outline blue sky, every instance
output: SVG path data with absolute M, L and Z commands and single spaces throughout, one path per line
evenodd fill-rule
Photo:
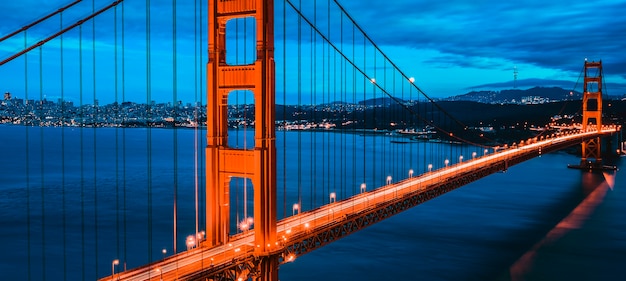
M 620 1 L 438 1 L 405 0 L 383 1 L 339 1 L 383 51 L 407 76 L 414 77 L 417 85 L 433 98 L 462 94 L 474 90 L 496 90 L 513 87 L 513 68 L 518 68 L 518 88 L 538 86 L 558 86 L 571 90 L 577 81 L 585 59 L 603 61 L 607 94 L 626 95 L 626 16 L 626 2 Z M 56 99 L 60 97 L 76 102 L 91 103 L 95 97 L 102 103 L 126 100 L 141 102 L 152 100 L 163 102 L 178 100 L 193 102 L 204 98 L 204 68 L 206 61 L 206 0 L 176 0 L 176 51 L 173 46 L 173 1 L 150 0 L 150 49 L 146 44 L 146 1 L 126 0 L 124 4 L 124 71 L 122 76 L 121 21 L 121 6 L 117 10 L 117 22 L 113 9 L 83 26 L 81 39 L 78 28 L 63 37 L 63 60 L 60 55 L 61 40 L 56 39 L 28 55 L 28 68 L 23 57 L 0 67 L 0 91 L 9 91 L 19 97 Z M 283 0 L 276 0 L 277 101 L 291 103 L 308 101 L 317 103 L 334 99 L 337 83 L 358 84 L 354 91 L 361 91 L 368 86 L 345 79 L 329 78 L 335 71 L 320 70 L 328 46 L 303 23 L 299 40 L 295 13 L 287 6 L 287 27 L 283 32 L 282 16 Z M 34 43 L 89 14 L 94 2 L 96 11 L 113 0 L 85 0 L 63 15 L 63 22 L 57 15 L 40 26 L 0 43 L 0 60 L 25 47 L 24 40 Z M 23 0 L 0 2 L 0 34 L 7 34 L 73 1 L 67 0 Z M 333 0 L 301 1 L 291 0 L 324 33 L 342 48 L 352 49 L 349 43 L 339 44 L 338 25 L 344 27 L 344 40 L 349 41 L 352 31 L 344 17 L 340 17 L 337 8 L 325 8 Z M 381 55 L 373 55 L 364 60 L 358 59 L 373 48 L 360 46 L 362 39 L 357 39 L 357 52 L 346 51 L 346 55 L 371 78 L 381 83 Z M 385 83 L 403 78 L 384 65 Z M 245 42 L 237 41 L 242 62 Z M 83 61 L 81 76 L 79 60 L 81 40 Z M 253 57 L 252 48 L 246 46 L 246 59 Z M 151 59 L 149 69 L 145 64 L 149 48 Z M 239 21 L 236 28 L 243 33 L 244 21 Z M 309 44 L 297 51 L 297 41 Z M 295 90 L 293 81 L 300 81 L 301 88 Z M 296 74 L 298 56 L 302 70 Z M 253 30 L 254 23 L 247 21 L 247 29 Z M 175 68 L 177 73 L 175 92 L 173 74 Z M 282 63 L 284 45 L 287 62 Z M 390 92 L 395 92 L 394 87 L 383 85 Z M 146 80 L 148 68 L 151 75 L 151 82 Z M 314 38 L 316 45 L 311 48 L 310 38 Z M 61 68 L 66 79 L 61 83 Z M 96 41 L 92 42 L 94 24 Z M 172 66 L 175 53 L 177 67 Z M 325 74 L 310 74 L 316 64 L 315 72 Z M 288 89 L 283 91 L 283 78 Z M 80 80 L 84 88 L 80 95 Z M 288 38 L 283 44 L 284 31 Z M 330 51 L 337 62 L 336 52 Z M 317 93 L 321 91 L 327 92 L 320 97 Z M 349 76 L 356 75 L 349 69 Z

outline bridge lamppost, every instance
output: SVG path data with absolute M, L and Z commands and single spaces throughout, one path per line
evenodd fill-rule
M 444 164 L 447 169 L 448 163 L 449 165 L 449 160 L 447 159 L 445 159 Z
M 413 169 L 411 169 L 408 171 L 409 177 L 410 178 L 414 177 L 413 176 L 413 172 L 414 173 Z
M 488 151 L 488 149 L 484 149 L 484 155 L 486 155 Z
M 299 205 L 300 204 L 297 203 L 293 204 L 292 211 L 292 216 L 296 214 L 296 210 L 297 211 L 299 215 L 300 212 L 299 207 Z
M 362 183 L 360 186 L 360 190 L 362 194 L 363 193 L 366 191 L 366 183 Z
M 460 164 L 463 160 L 463 155 L 460 155 L 459 158 L 459 162 Z
M 167 252 L 167 250 L 165 248 L 162 249 L 163 258 L 164 260 Z
M 477 153 L 476 152 L 472 152 L 472 159 L 474 159 L 476 157 Z
M 336 194 L 335 192 L 331 192 L 329 196 L 330 196 L 330 203 L 336 202 Z
M 428 172 L 431 172 L 433 167 L 433 165 L 432 164 L 428 164 Z
M 119 259 L 114 259 L 112 262 L 112 279 L 110 280 L 114 280 L 115 270 L 115 266 L 119 265 Z
M 387 175 L 386 181 L 387 185 L 391 184 L 392 178 L 390 175 L 388 177 Z

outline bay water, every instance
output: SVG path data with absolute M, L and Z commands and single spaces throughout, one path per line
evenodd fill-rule
M 189 129 L 103 128 L 47 128 L 0 125 L 0 273 L 3 280 L 94 280 L 126 268 L 132 268 L 163 258 L 162 249 L 169 255 L 173 252 L 173 209 L 177 206 L 177 252 L 184 250 L 186 236 L 195 233 L 195 189 L 203 199 L 205 131 Z M 558 151 L 533 159 L 455 190 L 280 266 L 279 280 L 626 280 L 626 179 L 620 172 L 592 173 L 567 168 L 567 164 L 579 162 L 578 156 Z M 330 192 L 336 192 L 339 200 L 358 192 L 359 183 L 367 183 L 368 189 L 383 185 L 388 175 L 395 181 L 405 178 L 408 168 L 415 169 L 416 175 L 427 170 L 426 163 L 432 163 L 435 169 L 443 166 L 443 159 L 462 154 L 466 156 L 479 149 L 448 144 L 396 141 L 393 136 L 313 132 L 277 132 L 278 213 L 280 218 L 292 215 L 292 203 L 300 202 L 303 211 L 324 204 Z M 231 130 L 233 147 L 252 147 L 253 134 Z M 232 207 L 234 221 L 247 217 L 241 210 L 254 207 L 243 203 Z M 234 186 L 231 199 L 239 202 L 250 187 Z M 199 200 L 199 229 L 203 227 L 203 202 Z M 623 168 L 622 159 L 616 159 L 616 166 Z M 114 259 L 120 259 L 120 265 L 112 265 Z M 362 156 L 372 150 L 378 153 Z

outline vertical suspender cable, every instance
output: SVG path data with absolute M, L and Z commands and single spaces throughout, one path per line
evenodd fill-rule
M 117 5 L 114 9 L 114 81 L 114 93 L 116 118 L 115 119 L 116 124 L 115 131 L 115 189 L 116 223 L 116 227 L 115 225 L 116 233 L 116 257 L 119 258 L 120 256 L 120 217 L 119 194 L 119 128 L 120 104 L 118 98 L 119 89 L 118 76 L 118 30 L 118 26 Z
M 331 143 L 330 134 L 325 130 L 323 134 L 324 138 L 324 158 L 326 165 L 325 178 L 326 180 L 324 185 L 325 189 L 322 192 L 324 196 L 323 199 L 326 203 L 330 192 L 331 184 L 331 167 L 333 163 L 331 161 Z M 327 85 L 325 93 L 325 104 L 331 104 L 331 99 L 332 88 L 335 73 L 332 72 L 332 64 L 333 62 L 331 52 L 330 45 L 326 45 L 328 46 L 326 65 L 327 73 Z M 327 30 L 328 37 L 330 40 L 331 31 L 330 27 L 331 21 L 330 16 L 328 19 Z M 331 116 L 331 113 L 326 109 L 324 119 L 328 120 Z M 327 8 L 327 13 L 330 14 L 330 5 Z
M 173 41 L 172 45 L 173 65 L 173 103 L 174 107 L 173 138 L 173 155 L 174 173 L 173 208 L 173 245 L 176 245 L 177 235 L 177 204 L 178 182 L 178 130 L 176 125 L 178 117 L 177 90 L 177 19 L 176 0 L 173 0 L 172 5 L 172 24 L 173 32 L 172 30 Z
M 427 154 L 430 154 L 430 159 L 429 164 L 433 164 L 435 167 L 436 165 L 437 164 L 433 163 L 433 147 L 432 145 L 428 146 L 430 147 L 430 153 L 427 153 L 427 143 L 423 141 L 423 150 L 422 154 L 424 155 L 424 162 L 426 162 Z M 430 119 L 427 114 L 428 113 L 426 99 L 424 99 L 424 103 L 423 114 L 426 115 L 426 120 L 432 120 L 432 114 Z M 426 121 L 422 121 L 422 127 L 428 132 L 431 130 L 427 126 L 428 123 Z M 421 107 L 421 101 L 417 106 Z M 420 97 L 418 93 L 418 102 Z M 430 134 L 428 136 L 430 139 Z
M 413 120 L 409 120 L 408 112 L 406 110 L 404 118 L 407 122 L 406 123 L 405 130 L 407 130 L 410 128 L 415 129 L 413 130 L 418 130 L 418 127 L 415 125 Z M 409 148 L 409 161 L 408 163 L 412 168 L 414 164 L 413 160 L 414 146 L 412 142 Z M 415 101 L 413 100 L 412 91 L 412 87 L 409 86 L 409 95 L 407 100 L 410 102 L 412 108 L 415 108 Z M 420 173 L 421 169 L 420 171 L 418 167 L 415 168 L 416 172 Z M 404 87 L 402 87 L 403 91 L 403 96 L 404 94 Z M 418 105 L 418 109 L 419 111 L 419 107 Z
M 202 52 L 203 40 L 202 36 L 204 35 L 203 28 L 202 19 L 204 18 L 203 13 L 203 9 L 199 9 L 199 13 L 200 13 L 199 17 L 201 24 L 199 25 L 199 29 L 200 39 L 198 43 L 200 47 L 200 60 L 197 61 L 202 64 L 205 60 L 204 57 L 207 52 Z M 199 153 L 200 161 L 200 171 L 205 171 L 205 164 L 204 153 Z M 204 74 L 205 69 L 202 66 L 200 69 L 200 76 L 201 78 L 200 83 L 202 86 L 203 80 L 201 79 L 206 79 L 206 76 Z M 200 138 L 200 147 L 206 147 L 206 138 Z M 203 194 L 204 189 L 199 189 L 199 198 L 203 198 L 203 195 L 206 196 L 206 194 Z M 204 95 L 200 95 L 200 104 L 203 105 Z M 204 221 L 201 213 L 200 217 L 200 221 Z M 202 0 L 200 2 L 200 7 L 202 4 Z M 206 82 L 206 80 L 203 81 Z
M 325 104 L 328 103 L 327 97 L 328 85 L 329 85 L 330 73 L 328 65 L 329 63 L 329 55 L 327 47 L 326 42 L 323 42 L 322 49 L 322 61 L 321 63 L 322 67 L 321 74 L 323 78 L 322 84 L 321 97 L 321 104 Z M 321 156 L 322 160 L 319 162 L 323 164 L 321 168 L 322 174 L 320 182 L 321 182 L 321 194 L 315 195 L 321 197 L 320 205 L 322 205 L 326 202 L 323 195 L 326 189 L 326 184 L 328 177 L 326 173 L 327 169 L 326 155 L 327 151 L 326 146 L 326 140 L 327 132 L 321 132 L 319 137 L 317 139 L 321 140 Z M 328 113 L 325 109 L 319 114 L 323 117 L 319 119 L 324 119 L 328 118 Z M 313 147 L 317 155 L 318 148 L 317 144 Z M 331 24 L 330 23 L 330 19 L 327 15 L 327 25 Z M 314 184 L 319 185 L 316 178 Z M 317 174 L 317 166 L 315 171 Z
M 372 151 L 372 161 L 373 181 L 376 187 L 379 183 L 376 181 L 378 172 L 377 167 L 377 158 L 377 139 L 378 135 L 377 134 L 372 137 L 373 148 Z M 372 84 L 373 104 L 374 104 L 373 111 L 373 123 L 374 129 L 378 130 L 377 109 L 377 88 L 375 84 L 375 80 L 373 80 L 371 84 Z M 374 47 L 373 62 L 373 69 L 374 74 L 372 79 L 376 79 L 377 73 L 377 61 L 376 50 Z
M 150 0 L 146 0 L 146 91 L 147 95 L 146 95 L 148 115 L 147 120 L 148 124 L 147 133 L 147 153 L 148 193 L 148 257 L 148 261 L 152 263 L 152 252 L 153 240 L 152 225 L 153 221 L 152 206 L 152 136 L 152 115 L 151 78 L 151 37 Z
M 61 161 L 62 177 L 61 182 L 62 202 L 62 225 L 63 229 L 62 231 L 63 239 L 62 243 L 63 253 L 63 280 L 67 280 L 67 247 L 66 214 L 66 202 L 65 179 L 65 111 L 64 88 L 64 62 L 63 51 L 64 53 L 63 42 L 64 36 L 63 33 L 60 37 L 60 76 L 61 86 L 60 88 L 61 96 Z M 60 29 L 62 29 L 63 23 L 63 13 L 60 13 Z
M 314 163 L 318 163 L 317 164 L 312 167 L 312 175 L 316 175 L 312 177 L 312 185 L 315 186 L 314 197 L 315 204 L 324 205 L 325 201 L 323 195 L 325 188 L 325 180 L 327 176 L 325 173 L 325 140 L 326 132 L 321 132 L 314 135 L 311 134 L 312 145 L 311 150 L 312 155 L 314 155 Z M 321 81 L 321 101 L 318 102 L 318 95 L 319 95 L 317 87 L 312 94 L 314 96 L 311 103 L 319 103 L 321 105 L 327 104 L 326 95 L 327 85 L 329 74 L 327 71 L 327 63 L 326 42 L 323 41 L 321 48 L 321 60 L 320 64 L 321 66 L 320 77 L 322 77 Z M 316 116 L 316 120 L 323 120 L 327 118 L 327 111 L 323 110 L 318 113 L 312 110 Z M 317 72 L 317 59 L 316 57 L 315 66 L 315 70 L 311 70 Z M 318 204 L 318 195 L 322 199 Z M 318 159 L 321 151 L 321 162 Z M 319 170 L 321 170 L 321 177 L 317 175 L 319 174 Z M 317 14 L 315 13 L 315 19 L 317 18 Z M 323 163 L 320 168 L 319 163 Z M 312 35 L 313 37 L 313 30 L 311 30 Z M 330 19 L 327 19 L 328 23 L 329 23 Z
M 347 198 L 346 194 L 347 190 L 346 181 L 347 172 L 346 165 L 346 153 L 345 149 L 346 145 L 346 137 L 344 131 L 340 136 L 341 141 L 340 156 L 341 159 L 340 166 L 343 176 L 339 179 L 341 180 L 342 194 L 342 198 Z M 344 59 L 340 58 L 339 62 L 340 66 L 340 96 L 342 102 L 347 102 L 345 95 L 346 82 L 344 79 L 345 76 Z M 339 32 L 340 38 L 340 51 L 343 55 L 343 14 L 340 14 Z M 345 118 L 345 107 L 341 104 L 341 109 L 340 122 L 339 120 L 343 132 L 343 127 L 341 123 L 343 123 Z
M 384 173 L 383 176 L 384 177 L 391 175 L 390 171 L 387 167 L 389 164 L 389 160 L 387 160 L 387 135 L 383 133 L 382 141 L 383 139 L 382 148 L 383 152 L 381 156 L 382 159 L 380 167 Z M 383 87 L 387 86 L 387 61 L 383 58 L 383 77 L 381 80 L 383 81 L 382 85 Z M 385 114 L 385 102 L 381 97 L 381 110 L 380 110 L 382 114 L 378 118 L 382 120 L 387 120 L 384 118 L 389 118 L 388 114 L 389 113 Z M 374 77 L 378 77 L 378 69 L 374 69 Z M 376 62 L 376 51 L 374 51 L 374 62 Z M 374 107 L 375 111 L 377 107 Z M 389 125 L 385 124 L 385 127 Z M 380 95 L 383 96 L 383 93 Z
M 302 20 L 300 16 L 298 19 L 298 76 L 298 108 L 300 112 L 302 109 L 302 45 Z M 298 193 L 297 203 L 299 207 L 299 213 L 302 207 L 301 202 L 302 172 L 301 159 L 302 161 L 302 140 L 301 131 L 303 130 L 298 130 L 298 157 L 297 155 L 298 163 Z M 301 125 L 302 121 L 302 117 L 298 117 L 299 125 Z M 299 3 L 299 7 L 302 8 L 302 1 L 300 0 Z
M 123 164 L 122 168 L 123 174 L 123 202 L 122 206 L 123 210 L 123 241 L 123 252 L 124 270 L 126 270 L 127 256 L 127 224 L 126 189 L 126 124 L 124 124 L 122 131 L 122 152 Z M 124 12 L 125 2 L 122 2 L 121 10 L 121 48 L 122 46 L 121 54 L 122 56 L 121 61 L 122 63 L 121 68 L 122 72 L 121 76 L 122 80 L 122 101 L 125 102 L 126 101 L 125 96 L 125 14 Z M 126 114 L 124 114 L 124 121 L 126 121 Z
M 198 169 L 198 126 L 199 128 L 198 113 L 199 107 L 198 100 L 198 96 L 200 88 L 199 85 L 201 79 L 199 79 L 198 64 L 202 63 L 198 58 L 198 53 L 201 52 L 201 45 L 199 49 L 197 44 L 201 43 L 198 39 L 198 26 L 201 25 L 201 16 L 199 25 L 198 20 L 198 10 L 202 11 L 202 8 L 198 9 L 198 5 L 202 5 L 196 0 L 194 0 L 194 75 L 194 109 L 194 194 L 195 216 L 195 232 L 199 233 L 198 208 L 198 190 L 199 186 Z M 174 254 L 177 254 L 177 241 L 174 241 Z M 178 278 L 178 258 L 176 261 L 176 278 Z M 202 259 L 204 259 L 204 252 L 202 252 Z
M 80 118 L 82 123 L 80 129 L 80 149 L 81 183 L 81 190 L 80 194 L 81 202 L 81 223 L 82 263 L 81 271 L 82 273 L 82 279 L 85 280 L 86 278 L 86 271 L 85 273 L 86 266 L 85 257 L 86 251 L 85 247 L 86 243 L 85 230 L 85 186 L 84 163 L 84 128 L 82 125 L 84 122 L 83 92 L 83 57 L 82 42 L 83 38 L 82 33 L 82 24 L 79 27 L 79 90 Z
M 352 156 L 353 170 L 353 193 L 356 194 L 357 190 L 357 185 L 358 183 L 356 177 L 356 165 L 357 162 L 356 157 L 357 157 L 356 148 L 357 147 L 356 142 L 357 137 L 356 132 L 356 123 L 352 123 L 353 132 L 352 137 L 352 143 L 353 151 L 352 149 L 353 158 Z M 356 103 L 357 82 L 356 81 L 356 70 L 352 67 L 352 102 Z M 356 57 L 356 53 L 355 30 L 353 25 L 352 27 L 352 36 L 351 40 L 352 44 L 352 61 L 355 61 Z M 358 111 L 354 107 L 352 110 L 352 121 L 355 122 L 358 120 Z
M 95 264 L 99 265 L 99 257 L 98 253 L 99 249 L 98 236 L 98 191 L 97 187 L 98 183 L 97 178 L 97 138 L 98 116 L 97 98 L 96 94 L 97 90 L 96 83 L 97 78 L 96 71 L 96 49 L 95 19 L 92 19 L 92 68 L 93 90 L 93 123 L 94 121 L 93 130 L 93 164 L 94 174 L 93 178 L 94 200 L 94 217 L 95 235 L 94 239 L 95 247 Z M 95 0 L 92 0 L 92 13 L 95 13 Z M 99 276 L 97 265 L 95 268 L 95 273 L 96 277 Z
M 314 110 L 315 106 L 316 86 L 316 66 L 317 59 L 316 52 L 316 42 L 317 36 L 314 36 L 313 30 L 312 28 L 310 33 L 311 43 L 311 54 L 310 56 L 312 61 L 311 66 L 311 73 L 312 79 L 310 79 L 310 84 L 311 88 L 310 97 L 312 111 L 311 120 L 315 120 L 316 110 Z M 315 151 L 311 146 L 309 161 L 310 165 L 309 174 L 309 181 L 313 183 L 310 187 L 310 203 L 311 209 L 315 208 L 315 197 L 317 189 L 315 183 Z M 315 0 L 313 1 L 314 25 L 317 25 L 317 1 Z M 310 142 L 313 147 L 314 141 L 314 133 L 310 133 Z
M 402 163 L 406 163 L 406 146 L 402 146 L 402 148 L 395 146 L 394 153 L 394 157 L 396 158 L 394 170 L 398 168 L 412 169 L 413 167 Z M 407 111 L 406 109 L 402 112 L 394 111 L 394 120 L 396 124 L 398 130 L 402 124 L 406 120 L 402 118 L 401 114 Z M 402 98 L 402 104 L 406 106 L 406 103 L 404 95 L 403 85 L 406 80 L 405 80 L 400 77 L 400 94 Z M 394 91 L 397 91 L 396 87 L 397 83 L 396 79 L 393 79 L 392 82 Z M 393 73 L 394 75 L 391 77 L 395 77 L 396 71 L 394 68 Z M 400 109 L 400 107 L 397 108 Z
M 198 110 L 200 105 L 198 103 L 198 95 L 199 91 L 198 82 L 201 79 L 198 79 L 198 64 L 200 63 L 198 59 L 198 54 L 201 48 L 198 48 L 197 27 L 198 27 L 197 10 L 197 2 L 198 1 L 194 0 L 194 39 L 196 44 L 194 44 L 194 65 L 195 79 L 194 83 L 195 87 L 194 106 L 194 170 L 194 195 L 195 217 L 195 230 L 198 234 L 199 223 L 198 218 L 198 200 L 199 202 L 198 193 L 198 129 L 199 125 L 198 116 Z M 175 238 L 173 254 L 177 254 L 177 242 Z
M 322 99 L 321 104 L 318 103 L 317 98 L 317 88 L 313 93 L 316 97 L 314 100 L 314 106 L 323 105 L 324 107 L 321 114 L 324 118 L 316 118 L 316 120 L 324 121 L 329 119 L 330 116 L 329 107 L 331 103 L 329 96 L 330 84 L 330 59 L 328 45 L 323 39 L 322 41 L 321 52 L 322 54 L 321 69 L 320 73 L 322 78 Z M 318 182 L 316 177 L 317 171 L 319 165 L 317 159 L 318 151 L 317 144 L 313 149 L 316 156 L 313 177 L 316 188 L 315 193 L 322 199 L 318 204 L 323 205 L 325 204 L 329 188 L 328 183 L 329 178 L 328 169 L 329 171 L 328 163 L 329 159 L 327 154 L 329 151 L 327 146 L 328 144 L 329 133 L 325 130 L 320 135 L 322 142 L 321 146 L 322 152 L 322 159 L 321 163 L 325 163 L 321 168 L 323 177 L 321 181 L 322 185 L 320 191 L 317 191 Z M 329 10 L 327 8 L 327 20 L 326 25 L 330 27 L 331 21 Z M 312 36 L 318 37 L 312 27 L 311 32 Z M 316 62 L 315 74 L 317 74 L 317 64 Z M 316 136 L 316 140 L 320 138 Z M 316 27 L 319 24 L 315 23 Z M 316 39 L 315 46 L 317 43 Z
M 333 182 L 332 189 L 334 193 L 336 191 L 337 181 L 337 176 L 339 169 L 337 169 L 337 163 L 336 159 L 337 153 L 336 134 L 332 134 L 333 140 L 332 145 L 333 145 L 332 149 L 333 155 L 329 158 L 329 162 L 332 158 L 333 170 Z M 329 102 L 333 102 L 337 100 L 337 76 L 339 76 L 337 69 L 337 53 L 336 50 L 333 54 L 333 59 L 332 63 L 333 67 L 333 98 L 331 101 L 329 98 Z M 331 135 L 330 133 L 328 133 L 329 139 L 329 147 L 331 144 L 330 139 Z M 331 39 L 331 31 L 329 27 L 329 31 L 328 35 Z M 329 190 L 327 195 L 331 193 L 329 185 Z M 330 121 L 333 116 L 331 115 L 329 119 Z M 330 14 L 330 4 L 329 6 L 329 16 Z M 330 21 L 330 16 L 329 19 Z M 329 155 L 330 156 L 330 152 Z
M 333 154 L 332 158 L 333 166 L 333 189 L 332 187 L 333 193 L 337 191 L 338 182 L 337 177 L 341 169 L 341 161 L 337 161 L 337 156 L 338 152 L 337 145 L 338 140 L 337 134 L 332 134 L 333 142 Z M 337 83 L 340 82 L 341 74 L 338 69 L 338 64 L 341 62 L 337 56 L 337 50 L 333 54 L 333 71 L 334 75 L 333 84 L 333 97 L 332 102 L 337 101 L 338 94 L 341 90 L 341 86 Z M 343 189 L 341 189 L 341 193 L 342 197 L 344 196 Z
M 284 219 L 287 215 L 287 193 L 286 188 L 287 184 L 286 171 L 287 163 L 286 152 L 287 154 L 286 145 L 287 141 L 286 136 L 287 126 L 286 117 L 287 106 L 286 95 L 287 90 L 286 87 L 287 83 L 286 82 L 287 78 L 286 77 L 287 67 L 286 60 L 287 56 L 286 54 L 287 50 L 286 45 L 287 32 L 286 23 L 287 18 L 286 15 L 286 1 L 283 1 L 283 24 L 282 28 L 283 38 L 282 37 L 283 43 L 283 153 L 283 216 Z
M 406 167 L 406 146 L 402 146 L 402 154 L 398 156 L 396 163 L 397 167 L 399 162 L 401 167 Z M 406 115 L 407 110 L 405 110 L 401 113 L 397 112 L 395 114 L 396 123 L 398 124 L 398 128 L 404 127 L 406 130 L 406 126 L 402 126 L 403 123 L 406 123 L 407 118 L 401 118 L 400 113 Z M 406 98 L 404 94 L 404 86 L 405 80 L 400 77 L 401 81 L 400 86 L 401 99 L 403 104 L 407 104 Z M 393 87 L 396 91 L 396 78 L 393 81 Z M 400 151 L 396 145 L 395 154 L 397 155 Z M 407 168 L 412 169 L 413 167 L 410 163 Z M 396 72 L 395 68 L 393 72 L 395 77 Z
M 398 166 L 398 162 L 400 157 L 397 152 L 398 145 L 392 145 L 391 141 L 390 141 L 396 125 L 392 126 L 391 124 L 388 125 L 390 129 L 385 143 L 388 147 L 389 156 L 390 164 L 389 162 L 390 171 L 395 173 L 393 175 L 394 180 L 397 176 L 399 181 L 407 175 L 402 172 L 397 169 L 399 168 L 403 171 L 405 167 Z M 389 119 L 389 123 L 394 123 L 399 124 L 396 112 L 397 111 L 393 108 L 397 105 L 390 102 L 388 107 L 387 107 Z M 393 93 L 393 96 L 397 98 L 398 92 L 395 88 L 396 82 L 394 78 L 395 70 L 396 69 L 392 69 L 390 75 L 391 93 Z M 384 60 L 385 67 L 384 68 L 384 75 L 385 85 L 389 85 L 387 83 L 387 60 Z
M 44 124 L 43 122 L 44 118 L 43 89 L 43 47 L 39 46 L 39 85 L 40 101 L 39 105 L 40 139 L 40 173 L 41 179 L 40 183 L 41 203 L 41 232 L 42 244 L 41 248 L 42 260 L 42 280 L 45 280 L 46 276 L 46 269 L 45 232 L 45 185 L 44 162 L 44 132 L 43 128 Z
M 362 151 L 363 159 L 363 183 L 366 183 L 367 167 L 367 139 L 368 135 L 366 131 L 367 129 L 367 102 L 366 104 L 367 96 L 367 83 L 366 79 L 363 79 L 363 104 L 362 108 L 363 116 L 362 118 L 363 122 L 362 130 L 363 128 L 363 153 Z M 365 36 L 363 39 L 363 69 L 366 69 L 367 64 L 366 57 L 366 51 Z M 368 77 L 363 77 L 366 78 Z
M 30 157 L 29 148 L 30 144 L 29 131 L 30 131 L 28 127 L 26 127 L 25 130 L 26 147 L 25 151 L 26 161 L 26 193 L 27 198 L 26 202 L 27 224 L 27 251 L 28 261 L 27 270 L 28 280 L 31 281 L 31 274 L 32 270 L 31 265 L 31 233 L 30 196 Z M 28 96 L 28 54 L 25 54 L 24 59 L 24 66 L 25 88 L 25 99 L 28 103 L 29 94 Z M 24 33 L 24 43 L 25 49 L 27 46 L 27 30 Z
M 401 159 L 405 159 L 405 153 L 399 155 L 399 147 L 396 145 L 393 147 L 389 141 L 391 149 L 393 149 L 393 153 L 392 157 L 395 158 L 393 169 L 394 171 L 398 171 L 398 169 L 405 169 L 408 167 L 400 163 Z M 400 118 L 399 114 L 396 110 L 392 108 L 393 120 L 397 127 L 402 124 L 402 120 Z M 392 88 L 397 97 L 396 81 L 395 76 L 396 71 L 397 70 L 393 69 L 392 80 Z M 401 101 L 404 105 L 405 103 L 402 89 L 400 91 L 401 97 Z M 392 127 L 392 133 L 396 130 Z M 401 146 L 403 150 L 406 146 Z

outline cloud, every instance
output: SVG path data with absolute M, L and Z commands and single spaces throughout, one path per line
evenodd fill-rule
M 417 49 L 434 49 L 448 55 L 437 59 L 462 67 L 474 66 L 483 67 L 497 67 L 487 64 L 473 58 L 488 58 L 520 64 L 528 64 L 544 68 L 576 72 L 580 69 L 583 59 L 598 60 L 602 59 L 606 66 L 605 73 L 626 77 L 626 56 L 622 56 L 626 33 L 626 18 L 622 15 L 626 8 L 626 1 L 514 1 L 465 1 L 455 0 L 442 2 L 398 0 L 391 5 L 387 2 L 381 1 L 370 2 L 366 5 L 346 1 L 347 9 L 373 38 L 380 45 L 403 45 Z

